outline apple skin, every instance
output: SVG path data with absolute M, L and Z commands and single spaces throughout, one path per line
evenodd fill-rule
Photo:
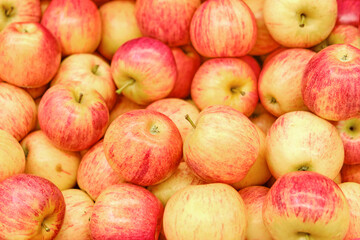
M 302 82 L 302 94 L 305 105 L 313 112 L 317 115 L 327 120 L 338 121 L 360 116 L 360 93 L 357 88 L 360 84 L 360 49 L 347 44 L 335 44 L 326 48 L 314 55 L 307 65 Z
M 0 172 L 0 182 L 9 177 L 13 175 L 23 173 L 25 170 L 25 156 L 20 144 L 13 136 L 4 130 L 0 130 L 0 167 L 1 165 Z
M 0 78 L 7 82 L 20 87 L 29 87 L 34 88 L 42 86 L 48 83 L 55 75 L 59 67 L 61 59 L 61 49 L 56 39 L 52 34 L 52 33 L 39 23 L 21 23 L 13 23 L 7 26 L 7 28 L 2 31 L 0 37 Z
M 302 80 L 307 64 L 316 53 L 308 49 L 295 48 L 282 51 L 272 58 L 263 68 L 259 77 L 258 86 L 259 97 L 264 108 L 273 115 L 278 117 L 288 112 L 295 111 L 304 111 L 308 110 L 302 99 Z
M 360 184 L 360 164 L 352 165 L 344 164 L 341 170 L 342 183 L 343 182 L 355 182 Z
M 48 7 L 51 1 L 52 0 L 40 0 L 41 15 L 42 17 L 44 13 Z
M 260 150 L 260 140 L 255 125 L 243 114 L 228 106 L 218 105 L 216 106 L 211 106 L 201 111 L 199 116 L 195 124 L 196 128 L 188 134 L 185 140 L 183 149 L 184 159 L 192 171 L 203 180 L 207 182 L 219 182 L 231 184 L 238 182 L 244 178 L 256 160 Z
M 301 171 L 299 172 L 292 172 L 282 176 L 275 183 L 270 189 L 263 204 L 263 219 L 266 227 L 274 239 L 312 239 L 322 239 L 343 240 L 349 226 L 350 216 L 349 205 L 344 195 L 338 185 L 332 180 L 316 172 Z
M 78 189 L 69 189 L 62 191 L 66 206 L 65 217 L 60 231 L 54 240 L 86 240 L 90 239 L 90 235 L 89 222 L 94 204 L 93 200 L 85 193 Z
M 110 166 L 107 160 L 105 155 L 104 150 L 103 140 L 101 140 L 91 148 L 82 158 L 78 169 L 77 178 L 77 182 L 79 187 L 88 194 L 95 201 L 102 191 L 108 187 L 115 184 L 123 183 L 124 181 L 119 174 L 114 171 Z
M 250 116 L 255 109 L 258 101 L 257 79 L 251 67 L 247 63 L 240 59 L 234 58 L 217 58 L 208 60 L 200 66 L 194 77 L 191 87 L 191 97 L 200 110 L 212 105 L 227 105 L 232 107 L 247 116 Z
M 248 55 L 246 55 L 239 58 L 244 61 L 249 64 L 249 65 L 252 69 L 255 74 L 256 78 L 257 79 L 258 79 L 261 71 L 261 68 L 259 64 L 256 59 L 252 56 Z
M 60 190 L 51 182 L 43 178 L 27 174 L 17 174 L 6 179 L 0 183 L 0 239 L 39 239 L 48 240 L 53 239 L 58 233 L 62 225 L 65 213 L 65 204 L 63 196 Z
M 40 0 L 10 0 L 12 1 L 4 0 L 0 0 L 0 4 L 2 7 L 0 15 L 0 32 L 4 30 L 8 25 L 14 22 L 40 22 L 41 15 Z
M 247 216 L 247 220 L 248 226 L 246 232 L 246 240 L 257 240 L 259 239 L 264 240 L 271 240 L 273 239 L 268 231 L 265 226 L 263 221 L 262 214 L 262 210 L 263 204 L 266 198 L 267 193 L 269 192 L 269 188 L 262 186 L 250 186 L 252 187 L 247 187 L 240 190 L 239 193 L 244 202 L 246 210 Z
M 36 114 L 37 112 L 35 103 L 31 96 L 24 90 L 15 86 L 8 84 L 4 82 L 0 82 L 0 105 L 2 106 L 0 109 L 0 116 L 2 116 L 0 119 L 0 129 L 7 131 L 9 133 L 19 141 L 25 137 L 35 126 L 36 122 Z
M 163 114 L 152 110 L 134 110 L 123 114 L 114 120 L 107 130 L 104 139 L 104 147 L 105 155 L 111 167 L 127 182 L 143 186 L 147 186 L 157 184 L 163 181 L 171 175 L 177 169 L 182 157 L 182 149 L 183 145 L 180 133 L 176 126 L 171 119 Z
M 294 48 L 307 48 L 315 45 L 326 39 L 335 25 L 337 13 L 337 4 L 336 0 L 320 0 L 316 1 L 308 0 L 297 1 L 287 0 L 265 0 L 263 11 L 265 24 L 267 28 L 274 40 L 283 46 Z
M 211 184 L 188 186 L 174 194 L 168 201 L 164 211 L 163 224 L 164 232 L 167 240 L 194 240 L 209 239 L 213 240 L 228 239 L 234 239 L 245 240 L 245 234 L 247 226 L 246 211 L 244 203 L 237 191 L 227 184 L 217 183 Z
M 263 106 L 259 101 L 254 111 L 250 116 L 249 119 L 259 128 L 266 134 L 272 125 L 276 120 L 277 118 L 268 112 Z
M 110 113 L 110 116 L 109 125 L 119 116 L 122 114 L 132 110 L 143 109 L 147 106 L 140 105 L 130 100 L 123 95 L 118 95 L 117 98 L 117 100 L 114 107 L 113 108 Z
M 36 100 L 36 99 L 41 97 L 46 91 L 49 88 L 49 84 L 46 84 L 46 85 L 36 88 L 24 88 L 24 90 L 28 92 L 33 99 Z
M 266 145 L 266 159 L 271 173 L 276 179 L 289 172 L 298 171 L 314 171 L 333 179 L 337 176 L 340 171 L 344 161 L 344 149 L 341 138 L 335 126 L 323 119 L 309 112 L 303 111 L 295 111 L 280 116 L 274 123 L 267 134 Z
M 75 86 L 59 84 L 50 88 L 41 99 L 38 110 L 38 116 L 40 128 L 55 146 L 63 150 L 72 151 L 80 151 L 89 148 L 94 144 L 104 135 L 109 119 L 109 111 L 104 100 L 97 91 L 84 89 Z
M 189 30 L 191 21 L 196 10 L 201 4 L 200 0 L 137 0 L 135 14 L 140 29 L 144 36 L 155 38 L 172 47 L 186 45 L 190 43 L 190 35 Z
M 97 199 L 92 212 L 90 223 L 91 239 L 96 240 L 121 240 L 125 239 L 140 240 L 149 240 L 158 239 L 159 234 L 161 229 L 163 212 L 163 207 L 160 201 L 149 191 L 141 187 L 131 184 L 123 183 L 121 184 L 113 185 L 104 190 Z
M 356 27 L 360 24 L 360 10 L 359 12 L 360 6 L 360 2 L 357 0 L 337 0 L 338 11 L 337 18 L 337 25 L 343 24 L 347 24 L 352 25 Z
M 60 150 L 54 146 L 42 131 L 34 131 L 27 135 L 20 143 L 26 155 L 26 164 L 25 173 L 26 173 L 42 177 L 52 182 L 61 190 L 69 189 L 76 185 L 76 175 L 81 158 L 78 152 L 72 152 Z
M 43 15 L 40 23 L 50 30 L 58 40 L 60 42 L 63 56 L 66 56 L 77 53 L 91 53 L 96 50 L 101 40 L 101 32 L 102 30 L 100 14 L 96 5 L 90 0 L 52 0 Z
M 177 77 L 177 70 L 175 60 L 170 48 L 159 40 L 147 37 L 143 37 L 131 40 L 122 45 L 115 53 L 111 62 L 111 72 L 115 83 L 123 95 L 138 104 L 142 105 L 146 105 L 152 102 L 166 97 L 172 90 L 175 84 Z
M 262 61 L 262 65 L 264 68 L 266 64 L 275 56 L 285 50 L 289 48 L 287 48 L 282 46 L 278 48 L 268 54 L 260 56 L 263 57 Z
M 255 44 L 257 36 L 257 28 L 255 18 L 249 7 L 242 1 L 234 0 L 225 0 L 221 1 L 213 0 L 209 0 L 202 3 L 193 16 L 190 27 L 190 35 L 192 44 L 199 54 L 205 57 L 240 57 L 248 54 Z
M 121 45 L 130 40 L 141 37 L 142 35 L 138 26 L 135 15 L 135 1 L 131 0 L 123 0 L 121 1 L 111 1 L 104 4 L 99 8 L 101 18 L 102 26 L 102 36 L 100 44 L 98 50 L 103 56 L 109 60 L 111 60 L 116 51 Z

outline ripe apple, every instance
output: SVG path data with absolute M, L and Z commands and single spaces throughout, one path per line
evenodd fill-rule
M 41 97 L 46 91 L 49 87 L 49 84 L 46 84 L 46 85 L 38 87 L 39 88 L 24 88 L 24 90 L 26 90 L 35 101 L 36 99 Z
M 167 240 L 190 240 L 209 239 L 213 240 L 228 239 L 237 239 L 245 240 L 245 236 L 247 225 L 245 205 L 241 197 L 236 190 L 227 184 L 217 183 L 212 184 L 198 185 L 188 186 L 177 192 L 170 198 L 165 207 L 163 221 L 163 226 L 165 234 Z
M 95 201 L 100 194 L 100 193 L 108 187 L 112 185 L 124 182 L 120 175 L 113 170 L 110 166 L 107 160 L 105 155 L 104 150 L 103 140 L 101 140 L 91 148 L 86 153 L 82 158 L 78 169 L 77 176 L 77 180 L 78 186 L 90 196 Z
M 0 0 L 1 11 L 0 12 L 0 32 L 6 28 L 10 24 L 14 22 L 40 22 L 41 15 L 40 0 L 10 0 L 12 1 L 4 0 Z
M 249 119 L 266 134 L 267 134 L 268 131 L 277 118 L 271 114 L 265 109 L 261 103 L 258 103 L 254 111 L 250 116 Z
M 192 122 L 190 118 L 187 118 L 192 124 L 194 128 L 188 135 L 184 143 L 183 152 L 185 161 L 193 172 L 203 180 L 207 182 L 221 182 L 230 184 L 238 182 L 244 178 L 256 160 L 260 150 L 260 139 L 255 125 L 242 113 L 229 106 L 218 105 L 216 106 L 211 106 L 201 111 L 196 123 Z
M 261 71 L 261 68 L 258 62 L 254 57 L 249 55 L 246 55 L 239 58 L 244 61 L 249 64 L 249 65 L 252 69 L 255 74 L 257 80 L 259 76 Z
M 109 1 L 102 5 L 99 9 L 102 25 L 102 35 L 100 44 L 97 50 L 106 58 L 111 60 L 116 51 L 121 45 L 130 40 L 141 37 L 142 35 L 136 21 L 135 12 L 135 1 L 131 0 L 123 0 L 121 1 Z
M 360 164 L 352 165 L 344 164 L 341 170 L 342 183 L 343 182 L 355 182 L 360 184 Z
M 201 4 L 200 0 L 137 0 L 135 14 L 140 29 L 144 36 L 155 38 L 170 46 L 180 46 L 190 44 L 190 35 L 189 30 L 191 21 L 195 11 Z
M 162 223 L 163 207 L 160 201 L 149 191 L 139 186 L 124 183 L 122 184 L 112 185 L 102 192 L 95 203 L 91 217 L 90 223 L 91 239 L 95 240 L 112 239 L 138 239 L 147 240 L 158 239 Z
M 225 0 L 221 1 L 213 0 L 209 0 L 202 3 L 194 13 L 190 26 L 190 35 L 192 44 L 198 53 L 206 57 L 238 57 L 246 55 L 254 47 L 257 36 L 257 29 L 255 17 L 248 6 L 243 1 L 233 0 Z
M 58 233 L 63 222 L 65 211 L 65 204 L 63 196 L 60 190 L 51 182 L 43 178 L 27 174 L 17 174 L 6 179 L 0 182 L 0 239 L 39 239 L 48 240 L 53 239 Z
M 157 184 L 163 181 L 171 175 L 177 169 L 182 157 L 182 149 L 183 145 L 180 133 L 176 126 L 170 118 L 161 113 L 151 110 L 134 110 L 123 114 L 114 120 L 105 133 L 104 142 L 104 147 L 105 155 L 110 165 L 125 181 L 143 186 L 147 186 Z
M 308 0 L 265 0 L 263 11 L 265 24 L 269 32 L 276 42 L 286 47 L 307 48 L 315 45 L 326 39 L 335 25 L 337 14 L 337 4 L 336 0 L 320 0 L 316 1 Z
M 303 102 L 301 89 L 302 80 L 307 64 L 316 53 L 307 49 L 295 48 L 282 51 L 272 58 L 263 68 L 259 77 L 258 86 L 259 97 L 264 108 L 273 115 L 278 117 L 288 112 L 295 111 L 304 111 L 309 110 Z
M 21 141 L 21 145 L 25 153 L 26 159 L 26 164 L 25 173 L 26 173 L 42 177 L 52 182 L 61 190 L 69 189 L 76 185 L 76 177 L 81 158 L 78 152 L 72 152 L 60 150 L 54 146 L 42 131 L 34 131 L 29 134 Z
M 356 0 L 337 0 L 338 11 L 337 18 L 337 24 L 348 24 L 352 25 L 356 27 L 360 24 L 360 10 L 359 12 L 360 6 L 360 1 Z
M 52 0 L 43 15 L 40 23 L 50 30 L 59 41 L 61 43 L 62 55 L 65 56 L 77 53 L 93 53 L 97 48 L 101 39 L 101 18 L 97 6 L 90 0 Z
M 66 206 L 65 217 L 60 231 L 54 240 L 86 240 L 90 239 L 90 235 L 89 222 L 93 207 L 94 203 L 88 195 L 82 191 L 78 189 L 69 189 L 62 191 Z
M 36 106 L 34 101 L 30 95 L 24 90 L 20 88 L 4 82 L 0 82 L 0 106 L 2 106 L 0 109 L 0 129 L 7 131 L 9 133 L 19 141 L 25 137 L 35 126 L 36 122 Z
M 360 116 L 360 92 L 358 88 L 360 84 L 360 49 L 347 44 L 336 44 L 328 47 L 313 56 L 307 65 L 302 82 L 302 94 L 305 105 L 313 112 L 317 115 L 323 118 L 334 121 L 338 121 Z
M 38 116 L 40 128 L 55 146 L 63 150 L 72 151 L 80 151 L 88 148 L 97 142 L 104 134 L 108 123 L 109 115 L 109 111 L 104 100 L 97 91 L 87 89 L 80 86 L 59 84 L 50 88 L 41 99 L 38 110 Z
M 115 91 L 116 89 L 114 81 L 113 81 L 110 69 L 110 65 L 105 61 L 99 57 L 93 54 L 74 54 L 65 58 L 62 62 L 58 71 L 54 78 L 51 82 L 51 86 L 58 84 L 76 83 L 79 86 L 84 89 L 89 88 L 98 91 L 105 101 L 109 110 L 111 110 L 114 105 L 116 101 L 116 95 Z
M 251 67 L 245 61 L 235 58 L 216 58 L 208 60 L 200 66 L 194 77 L 191 87 L 191 97 L 200 110 L 212 105 L 227 105 L 232 107 L 247 116 L 250 116 L 255 109 L 258 100 L 257 79 Z
M 111 64 L 111 72 L 116 85 L 118 88 L 117 93 L 122 93 L 128 98 L 138 104 L 145 105 L 165 97 L 172 91 L 177 77 L 177 72 L 175 60 L 170 48 L 166 45 L 158 40 L 147 37 L 141 37 L 127 42 L 118 49 L 113 57 Z
M 23 173 L 25 170 L 25 156 L 20 144 L 11 134 L 3 130 L 0 130 L 0 182 L 9 177 L 13 175 Z
M 55 38 L 50 31 L 49 31 L 39 23 L 12 23 L 0 33 L 0 78 L 7 82 L 20 87 L 29 87 L 34 88 L 42 86 L 48 83 L 55 75 L 59 67 L 61 59 L 61 51 L 60 46 Z
M 350 216 L 349 205 L 344 195 L 338 185 L 332 180 L 316 172 L 301 171 L 299 172 L 292 172 L 285 175 L 278 179 L 270 189 L 263 204 L 263 219 L 265 224 L 273 239 L 324 239 L 343 240 L 347 232 L 349 226 Z
M 147 106 L 140 105 L 130 100 L 123 95 L 118 95 L 117 98 L 117 100 L 114 107 L 113 108 L 110 113 L 109 125 L 119 116 L 122 114 L 132 110 L 141 109 L 143 109 Z

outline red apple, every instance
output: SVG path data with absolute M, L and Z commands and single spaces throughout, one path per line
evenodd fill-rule
M 110 113 L 109 125 L 119 116 L 122 114 L 132 110 L 141 109 L 143 109 L 147 106 L 140 105 L 130 100 L 123 95 L 118 95 L 117 98 L 117 100 L 114 107 L 113 108 Z
M 255 74 L 257 80 L 259 76 L 261 71 L 261 68 L 257 60 L 253 57 L 249 55 L 246 55 L 239 58 L 244 61 L 249 64 L 249 65 L 252 69 Z
M 337 24 L 349 24 L 355 26 L 355 27 L 360 24 L 360 1 L 356 0 L 337 0 L 338 11 L 337 18 Z

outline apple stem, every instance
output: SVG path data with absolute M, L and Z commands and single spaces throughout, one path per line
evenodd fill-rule
M 13 11 L 14 7 L 13 6 L 9 7 L 11 8 L 5 9 L 5 13 L 6 17 L 10 17 Z
M 46 226 L 44 222 L 43 221 L 42 226 L 45 230 L 47 232 L 51 231 L 50 230 L 50 228 Z
M 301 18 L 299 26 L 303 28 L 305 25 L 305 16 L 306 18 L 305 14 L 302 13 L 300 16 Z
M 186 114 L 185 117 L 186 120 L 191 124 L 194 129 L 196 129 L 196 125 L 195 124 L 192 120 L 188 114 Z
M 83 97 L 83 93 L 80 93 L 79 96 L 78 103 L 81 103 Z
M 307 166 L 303 166 L 299 168 L 298 171 L 306 171 L 310 168 Z
M 93 66 L 91 72 L 92 70 L 92 73 L 96 75 L 97 71 L 98 71 L 99 65 L 97 64 Z
M 238 88 L 231 88 L 231 92 L 236 93 L 240 93 L 243 97 L 245 94 L 246 93 Z
M 124 89 L 129 86 L 135 83 L 135 80 L 133 79 L 131 79 L 127 81 L 123 86 L 116 90 L 116 92 L 117 94 L 121 94 Z

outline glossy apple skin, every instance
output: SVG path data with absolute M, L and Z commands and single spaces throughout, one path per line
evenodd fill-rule
M 1 0 L 0 5 L 2 6 L 2 10 L 0 14 L 0 32 L 5 29 L 8 25 L 14 22 L 40 22 L 41 14 L 40 1 L 38 0 L 15 0 L 9 1 L 5 0 Z M 6 15 L 6 11 L 9 11 L 12 7 L 13 9 L 8 17 Z
M 101 140 L 91 148 L 83 157 L 80 163 L 78 170 L 77 178 L 77 182 L 80 188 L 88 194 L 95 201 L 102 191 L 108 187 L 112 185 L 124 182 L 120 175 L 113 170 L 109 164 L 107 160 L 105 155 L 104 150 L 103 140 Z
M 184 143 L 183 152 L 185 161 L 195 174 L 203 180 L 207 182 L 220 182 L 232 184 L 241 180 L 245 177 L 249 170 L 256 160 L 260 150 L 260 140 L 255 126 L 245 115 L 234 109 L 228 106 L 218 105 L 216 106 L 211 106 L 201 111 L 199 117 L 195 123 L 196 129 L 189 133 Z
M 4 180 L 0 184 L 0 239 L 41 239 L 48 240 L 53 239 L 58 233 L 63 222 L 65 211 L 65 204 L 63 196 L 60 190 L 51 182 L 43 178 L 26 174 L 18 174 Z M 46 226 L 48 231 L 42 226 Z
M 317 115 L 328 120 L 338 121 L 360 116 L 360 91 L 358 91 L 360 84 L 360 50 L 350 45 L 344 44 L 336 44 L 328 47 L 313 56 L 307 65 L 302 82 L 302 94 L 305 105 L 313 112 Z
M 342 183 L 343 182 L 355 182 L 360 184 L 360 164 L 352 165 L 344 164 L 341 170 Z
M 159 40 L 147 37 L 143 37 L 131 40 L 122 45 L 116 52 L 111 62 L 111 70 L 114 81 L 117 87 L 120 88 L 127 84 L 130 81 L 136 81 L 123 89 L 122 94 L 136 103 L 142 105 L 146 105 L 152 102 L 166 97 L 173 89 L 177 76 L 177 72 L 175 60 L 170 48 Z
M 360 2 L 357 0 L 337 0 L 338 11 L 337 20 L 337 25 L 343 24 L 347 24 L 352 25 L 356 27 L 360 24 L 360 10 L 359 12 L 360 6 Z
M 100 14 L 96 5 L 90 0 L 52 0 L 43 15 L 40 23 L 50 30 L 58 40 L 60 42 L 63 56 L 66 56 L 77 53 L 91 53 L 95 51 L 100 43 L 102 30 Z
M 163 181 L 171 175 L 177 169 L 182 157 L 182 149 L 183 145 L 180 133 L 176 126 L 171 119 L 161 113 L 151 110 L 134 110 L 123 114 L 113 121 L 106 132 L 104 139 L 104 147 L 105 155 L 110 165 L 125 181 L 139 185 L 144 186 L 154 185 Z
M 277 118 L 271 114 L 264 108 L 260 102 L 259 102 L 256 107 L 254 111 L 250 116 L 249 119 L 266 134 L 267 134 L 268 131 Z
M 163 226 L 165 234 L 167 240 L 191 240 L 210 239 L 214 240 L 227 239 L 234 239 L 245 240 L 245 234 L 247 226 L 245 205 L 241 197 L 236 190 L 228 185 L 220 183 L 197 185 L 188 186 L 177 192 L 170 198 L 165 207 L 163 222 Z
M 209 0 L 202 3 L 198 9 L 195 12 L 190 25 L 190 35 L 192 44 L 199 54 L 205 57 L 238 57 L 246 55 L 252 49 L 255 44 L 257 36 L 257 28 L 254 15 L 249 8 L 243 1 L 231 0 L 225 0 L 221 1 L 213 0 Z
M 270 188 L 263 205 L 263 217 L 265 225 L 274 239 L 299 239 L 301 235 L 305 238 L 308 233 L 310 238 L 325 239 L 342 240 L 346 234 L 349 226 L 350 216 L 349 205 L 344 195 L 338 185 L 330 179 L 318 173 L 306 171 L 299 171 L 286 174 L 277 180 L 274 185 Z
M 2 106 L 0 109 L 0 116 L 2 116 L 0 119 L 0 129 L 7 131 L 9 133 L 19 141 L 25 137 L 35 126 L 37 117 L 36 114 L 37 112 L 35 103 L 31 96 L 24 90 L 4 82 L 0 82 L 0 105 Z
M 122 184 L 112 185 L 100 194 L 93 208 L 90 223 L 91 238 L 94 240 L 121 240 L 125 239 L 140 240 L 153 240 L 158 238 L 161 229 L 163 212 L 163 207 L 160 201 L 149 191 L 139 186 L 125 183 Z
M 3 30 L 0 36 L 0 65 L 0 78 L 7 82 L 20 87 L 29 87 L 36 88 L 47 84 L 55 75 L 59 67 L 61 59 L 61 49 L 56 39 L 52 34 L 52 33 L 39 23 L 13 23 Z
M 109 111 L 104 100 L 97 91 L 90 91 L 74 86 L 58 84 L 49 89 L 41 99 L 39 106 L 38 113 L 40 128 L 55 146 L 63 150 L 72 151 L 80 151 L 89 148 L 99 140 L 104 134 L 108 123 L 109 115 Z M 78 102 L 81 94 L 84 94 L 80 103 Z
M 9 177 L 13 175 L 23 173 L 25 170 L 25 157 L 24 152 L 19 143 L 13 136 L 4 130 L 0 130 L 0 167 L 1 165 L 0 174 L 0 182 Z
M 200 110 L 212 105 L 227 105 L 232 107 L 247 116 L 250 116 L 255 109 L 258 101 L 257 79 L 251 67 L 247 63 L 240 59 L 234 58 L 217 58 L 208 60 L 200 66 L 194 77 L 191 87 L 191 97 Z
M 118 95 L 117 98 L 117 100 L 114 107 L 113 108 L 110 113 L 110 116 L 109 125 L 119 116 L 122 114 L 132 110 L 143 109 L 147 106 L 141 105 L 140 105 L 130 100 L 123 95 Z
M 307 64 L 316 53 L 307 49 L 294 48 L 282 51 L 272 58 L 263 68 L 259 77 L 258 86 L 259 97 L 264 108 L 273 115 L 278 117 L 288 112 L 295 111 L 304 111 L 308 110 L 302 99 L 302 80 Z

